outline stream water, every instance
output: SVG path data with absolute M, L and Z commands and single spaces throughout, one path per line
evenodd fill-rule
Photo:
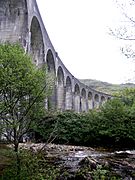
M 78 170 L 82 164 L 88 164 L 94 167 L 98 166 L 96 165 L 101 165 L 109 167 L 111 169 L 123 179 L 121 180 L 135 180 L 135 150 L 117 151 L 112 152 L 108 152 L 102 151 L 104 152 L 93 150 L 79 150 L 74 152 L 70 152 L 66 155 L 67 154 L 61 156 L 61 160 L 60 162 L 61 164 L 72 172 L 74 172 Z
M 42 148 L 44 145 L 43 149 L 45 153 L 46 158 L 52 162 L 56 164 L 57 166 L 67 170 L 69 173 L 73 173 L 77 171 L 81 166 L 87 165 L 91 167 L 96 169 L 97 165 L 101 165 L 110 169 L 116 173 L 120 176 L 122 180 L 135 180 L 135 150 L 115 151 L 109 151 L 101 149 L 94 149 L 89 147 L 75 146 L 60 145 L 50 144 L 46 145 L 42 144 L 33 144 L 27 145 L 29 144 L 22 144 L 23 148 L 31 148 L 35 151 Z

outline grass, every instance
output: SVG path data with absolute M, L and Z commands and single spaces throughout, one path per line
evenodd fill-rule
M 6 168 L 10 166 L 13 160 L 13 156 L 11 148 L 10 148 L 5 144 L 0 144 L 0 178 L 2 176 L 3 172 Z

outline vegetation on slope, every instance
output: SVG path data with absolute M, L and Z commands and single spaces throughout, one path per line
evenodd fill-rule
M 135 88 L 135 84 L 131 83 L 119 84 L 113 84 L 105 82 L 99 81 L 100 80 L 85 79 L 80 79 L 81 82 L 85 84 L 91 88 L 92 88 L 99 91 L 109 94 L 113 94 L 118 92 L 126 88 Z
M 98 110 L 92 110 L 87 113 L 80 113 L 80 114 L 73 112 L 68 111 L 66 112 L 59 112 L 50 114 L 46 114 L 46 116 L 42 119 L 37 122 L 35 131 L 41 135 L 43 141 L 47 141 L 48 139 L 56 143 L 64 144 L 68 144 L 88 146 L 104 146 L 122 148 L 131 148 L 135 147 L 135 118 L 134 114 L 135 112 L 135 108 L 134 91 L 132 95 L 128 98 L 123 98 L 119 99 L 115 98 L 107 102 Z

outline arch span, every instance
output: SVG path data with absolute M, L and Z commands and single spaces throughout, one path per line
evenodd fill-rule
M 66 89 L 65 102 L 65 109 L 68 110 L 72 110 L 72 84 L 71 80 L 69 76 L 67 76 L 66 81 Z
M 87 110 L 87 106 L 86 102 L 87 104 L 86 97 L 86 90 L 83 88 L 81 92 L 81 110 L 82 112 L 86 112 Z
M 93 96 L 91 91 L 89 91 L 88 94 L 88 109 L 93 109 Z
M 61 66 L 59 66 L 57 72 L 57 108 L 60 110 L 64 110 L 64 99 L 65 101 L 64 96 L 64 74 L 63 70 Z
M 105 102 L 105 98 L 102 94 L 101 99 L 101 104 L 102 106 Z
M 55 62 L 53 54 L 51 49 L 50 48 L 47 52 L 46 58 L 47 70 L 49 75 L 52 82 L 51 82 L 53 87 L 51 88 L 53 88 L 51 96 L 48 98 L 48 109 L 52 109 L 52 110 L 56 109 L 56 84 L 55 86 L 56 73 Z
M 94 104 L 94 108 L 98 108 L 99 106 L 99 95 L 97 94 L 95 94 L 94 99 L 95 103 Z
M 50 48 L 47 52 L 46 60 L 48 71 L 48 72 L 53 74 L 54 76 L 56 71 L 55 64 L 54 57 L 51 49 Z
M 81 101 L 80 100 L 80 88 L 78 84 L 75 84 L 74 91 L 74 109 L 76 112 L 80 112 Z
M 42 32 L 39 21 L 38 20 L 36 16 L 35 16 L 32 18 L 30 30 L 31 34 L 30 47 L 30 52 L 33 58 L 33 62 L 37 65 L 39 66 L 43 64 L 44 62 L 44 45 Z

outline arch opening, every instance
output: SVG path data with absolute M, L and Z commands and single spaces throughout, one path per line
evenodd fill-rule
M 64 97 L 65 93 L 64 88 L 64 74 L 63 70 L 61 66 L 58 67 L 57 76 L 57 80 L 58 84 L 57 89 L 57 108 L 60 110 L 64 110 L 65 106 L 64 108 Z
M 83 87 L 81 94 L 83 98 L 86 98 L 86 91 Z
M 80 88 L 78 84 L 75 85 L 75 91 L 74 89 L 75 95 L 80 95 Z
M 72 85 L 71 80 L 69 76 L 67 76 L 66 81 L 66 91 L 65 104 L 65 109 L 68 110 L 72 110 Z
M 88 100 L 92 100 L 92 92 L 89 92 L 88 95 Z
M 59 66 L 57 73 L 58 85 L 64 86 L 64 75 L 62 67 Z
M 83 88 L 81 92 L 81 107 L 80 108 L 82 112 L 86 112 L 87 111 L 86 98 L 86 90 Z
M 103 96 L 101 96 L 101 102 L 103 103 L 105 101 L 105 97 Z
M 99 95 L 97 94 L 95 94 L 94 99 L 95 103 L 94 104 L 94 108 L 98 108 L 99 106 Z
M 30 31 L 31 33 L 30 48 L 30 52 L 32 56 L 33 60 L 34 63 L 39 66 L 43 64 L 45 60 L 44 59 L 44 45 L 42 33 L 40 25 L 38 20 L 37 17 L 34 16 L 32 20 L 31 25 Z
M 46 58 L 47 70 L 48 73 L 51 78 L 52 82 L 53 89 L 52 94 L 48 99 L 48 109 L 54 109 L 52 110 L 56 109 L 56 88 L 55 81 L 56 77 L 55 73 L 56 75 L 55 71 L 56 73 L 55 64 L 54 57 L 52 52 L 50 48 L 47 52 Z
M 88 109 L 93 109 L 93 103 L 92 99 L 93 97 L 92 92 L 89 91 L 88 94 Z
M 71 80 L 69 76 L 67 76 L 66 81 L 66 92 L 71 92 L 72 88 L 72 85 Z
M 97 94 L 96 93 L 94 98 L 96 102 L 99 102 L 99 95 Z
M 80 112 L 81 108 L 81 104 L 80 95 L 80 88 L 78 84 L 75 84 L 74 91 L 74 109 L 76 112 Z
M 47 69 L 49 73 L 51 73 L 55 75 L 55 70 L 56 72 L 55 67 L 54 57 L 52 51 L 49 49 L 47 52 L 46 61 L 47 65 Z

